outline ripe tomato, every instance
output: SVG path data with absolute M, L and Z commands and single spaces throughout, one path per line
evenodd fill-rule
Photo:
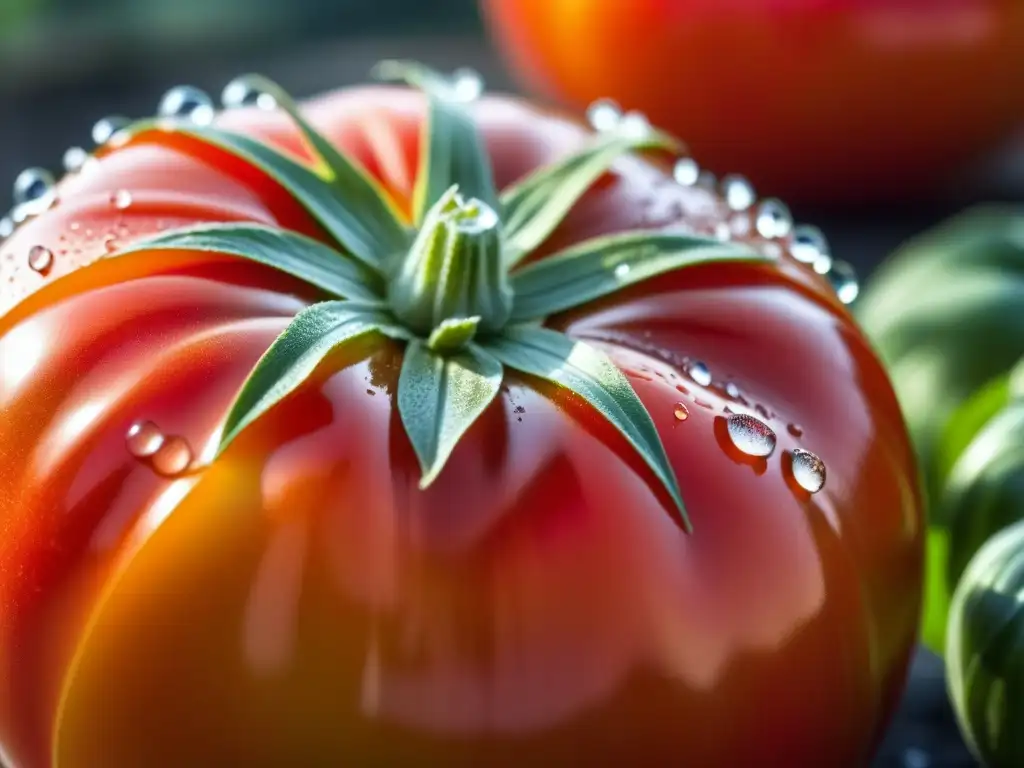
M 684 534 L 604 421 L 532 380 L 515 377 L 459 444 L 434 486 L 420 492 L 418 463 L 393 405 L 403 347 L 385 340 L 333 357 L 298 391 L 249 429 L 213 464 L 202 461 L 251 366 L 315 292 L 269 268 L 214 253 L 154 251 L 144 257 L 102 260 L 102 255 L 165 228 L 200 222 L 250 221 L 321 237 L 321 229 L 274 180 L 222 150 L 170 133 L 148 131 L 103 154 L 93 168 L 59 184 L 57 205 L 18 229 L 0 251 L 0 748 L 15 768 L 192 765 L 638 765 L 863 765 L 887 722 L 904 680 L 921 598 L 921 515 L 913 458 L 893 392 L 867 342 L 825 282 L 788 256 L 771 263 L 710 264 L 652 279 L 584 311 L 561 315 L 552 324 L 602 347 L 623 367 L 657 428 L 683 492 L 695 532 Z M 400 88 L 360 88 L 322 97 L 306 107 L 310 120 L 339 147 L 358 159 L 408 209 L 418 157 L 423 98 Z M 701 188 L 676 186 L 666 167 L 627 156 L 580 203 L 548 242 L 546 251 L 601 233 L 684 222 L 710 232 L 723 220 L 724 203 Z M 472 105 L 501 186 L 585 143 L 588 130 L 519 101 L 488 96 Z M 220 124 L 302 155 L 299 133 L 280 113 L 247 108 L 222 114 Z M 724 408 L 759 412 L 777 434 L 778 448 L 768 460 L 743 454 L 729 441 Z M 827 465 L 827 485 L 812 496 L 794 479 L 791 451 L 813 450 Z M 715 380 L 684 372 L 683 356 L 705 361 Z M 53 264 L 29 268 L 34 245 L 51 250 Z M 151 461 L 133 459 L 158 443 Z
M 755 0 L 736 2 L 709 0 L 484 0 L 483 9 L 497 40 L 527 87 L 578 108 L 602 96 L 618 100 L 624 108 L 642 110 L 656 123 L 684 137 L 699 160 L 718 172 L 743 171 L 763 190 L 801 200 L 862 202 L 925 194 L 967 162 L 1024 126 L 1024 62 L 1019 45 L 1024 36 L 1024 5 L 1012 0 L 935 0 L 912 3 L 856 2 L 849 0 Z

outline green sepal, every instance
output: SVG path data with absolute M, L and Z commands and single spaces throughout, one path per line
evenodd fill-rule
M 550 382 L 573 392 L 609 422 L 626 440 L 651 470 L 672 501 L 676 517 L 684 530 L 689 533 L 691 528 L 675 474 L 650 415 L 625 376 L 605 354 L 594 347 L 552 330 L 534 326 L 515 326 L 506 329 L 503 335 L 487 340 L 484 347 L 507 367 Z
M 421 340 L 413 340 L 408 344 L 400 373 L 397 399 L 400 417 L 422 468 L 420 489 L 428 487 L 438 476 L 460 439 L 492 402 L 500 390 L 503 374 L 502 364 L 493 356 L 472 344 L 456 354 L 442 356 L 434 353 Z
M 438 354 L 450 354 L 464 349 L 474 338 L 478 330 L 480 322 L 480 316 L 463 318 L 451 318 L 444 321 L 432 331 L 426 345 L 429 350 Z
M 126 248 L 111 254 L 106 258 L 118 258 L 144 251 L 171 250 L 214 252 L 239 257 L 277 269 L 320 289 L 337 298 L 381 300 L 385 289 L 383 278 L 361 262 L 318 241 L 295 232 L 258 224 L 234 223 L 197 225 L 170 231 L 132 243 Z
M 219 456 L 244 429 L 301 386 L 329 353 L 375 332 L 396 338 L 408 338 L 407 332 L 396 324 L 389 312 L 380 304 L 345 301 L 330 301 L 313 305 L 299 313 L 258 362 L 241 388 L 227 417 L 218 450 Z
M 635 136 L 613 133 L 597 135 L 590 146 L 553 164 L 540 167 L 520 181 L 502 191 L 501 203 L 508 245 L 506 263 L 512 267 L 542 244 L 595 182 L 611 168 L 615 161 L 631 151 L 646 150 L 661 150 L 669 153 L 682 151 L 682 144 L 667 134 L 652 129 L 643 135 Z
M 423 121 L 420 148 L 420 164 L 413 200 L 414 222 L 418 225 L 433 206 L 455 184 L 465 198 L 477 198 L 496 210 L 500 210 L 492 172 L 491 161 L 482 137 L 472 117 L 462 104 L 456 100 L 444 78 L 432 70 L 415 62 L 391 60 L 379 63 L 373 71 L 378 79 L 403 81 L 422 90 L 428 99 L 427 119 Z
M 690 234 L 659 231 L 634 231 L 589 240 L 516 271 L 511 276 L 514 300 L 511 322 L 520 322 L 542 318 L 591 302 L 658 275 L 699 264 L 726 261 L 767 261 L 767 257 L 746 246 Z

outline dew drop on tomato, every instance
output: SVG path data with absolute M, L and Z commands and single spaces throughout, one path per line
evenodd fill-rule
M 749 209 L 756 202 L 756 194 L 752 185 L 743 175 L 731 174 L 723 178 L 721 184 L 722 195 L 731 210 L 739 212 Z
M 102 146 L 115 140 L 115 137 L 126 135 L 125 130 L 131 121 L 123 116 L 115 115 L 102 118 L 94 124 L 91 133 L 91 137 L 95 145 Z
M 19 173 L 15 180 L 13 187 L 13 199 L 15 206 L 16 218 L 24 219 L 41 213 L 52 206 L 56 197 L 54 176 L 43 168 L 28 168 Z
M 142 459 L 151 457 L 164 445 L 165 437 L 159 427 L 151 421 L 138 421 L 131 426 L 126 437 L 126 445 L 130 454 L 135 458 Z
M 839 300 L 844 304 L 851 304 L 859 294 L 859 285 L 854 268 L 847 262 L 839 260 L 834 260 L 828 273 L 829 280 Z
M 775 198 L 770 198 L 763 201 L 758 207 L 756 219 L 756 229 L 761 236 L 767 239 L 776 239 L 786 237 L 792 229 L 792 217 L 788 207 L 782 201 Z
M 812 265 L 822 256 L 830 253 L 829 245 L 822 231 L 818 227 L 804 224 L 796 226 L 793 230 L 790 246 L 790 252 L 795 259 L 803 263 Z
M 826 468 L 824 463 L 817 455 L 802 449 L 794 449 L 791 454 L 791 466 L 793 477 L 802 488 L 810 493 L 816 493 L 824 486 L 826 478 Z
M 763 457 L 768 457 L 774 452 L 776 445 L 776 436 L 773 430 L 762 421 L 754 416 L 743 413 L 734 413 L 727 417 L 726 424 L 729 437 L 738 450 L 750 456 Z
M 179 85 L 168 90 L 160 100 L 157 112 L 158 117 L 164 118 L 183 119 L 198 125 L 208 125 L 213 121 L 215 114 L 214 105 L 210 96 L 204 91 L 196 87 L 188 85 Z
M 166 438 L 151 458 L 152 466 L 157 473 L 169 477 L 174 477 L 180 475 L 186 471 L 192 463 L 193 457 L 191 446 L 182 436 L 172 436 Z
M 131 206 L 132 202 L 132 194 L 126 190 L 122 189 L 111 194 L 111 203 L 117 210 L 125 210 Z
M 679 402 L 674 405 L 673 415 L 677 421 L 684 421 L 688 418 L 689 412 L 685 404 Z
M 708 367 L 702 362 L 697 361 L 690 365 L 688 369 L 688 374 L 693 381 L 702 386 L 709 386 L 712 382 L 712 376 Z
M 34 271 L 44 276 L 49 273 L 53 265 L 54 259 L 52 251 L 47 247 L 40 245 L 34 245 L 29 249 L 28 256 L 28 266 Z
M 727 382 L 724 387 L 725 394 L 730 397 L 736 399 L 740 398 L 741 394 L 739 387 L 733 382 Z

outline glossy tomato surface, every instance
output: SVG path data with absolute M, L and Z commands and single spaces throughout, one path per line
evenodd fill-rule
M 482 0 L 490 28 L 527 88 L 579 108 L 600 97 L 616 98 L 624 108 L 643 110 L 655 124 L 672 130 L 687 141 L 699 161 L 717 173 L 743 172 L 763 191 L 802 201 L 868 202 L 926 196 L 976 156 L 999 145 L 1024 124 L 1024 5 L 1016 0 L 912 0 L 908 3 L 866 0 Z
M 695 533 L 684 534 L 619 436 L 575 401 L 515 377 L 460 444 L 434 487 L 418 491 L 419 467 L 393 404 L 402 347 L 384 340 L 325 363 L 312 380 L 250 429 L 215 464 L 206 463 L 233 396 L 259 356 L 314 295 L 268 268 L 212 254 L 172 252 L 99 260 L 139 236 L 192 222 L 246 220 L 320 234 L 310 218 L 269 179 L 220 150 L 156 130 L 106 152 L 95 167 L 60 184 L 57 206 L 22 227 L 0 250 L 0 745 L 14 768 L 143 766 L 418 765 L 864 765 L 901 691 L 919 614 L 922 520 L 912 454 L 892 389 L 869 345 L 825 283 L 787 256 L 772 264 L 709 264 L 645 283 L 554 324 L 607 350 L 627 373 L 658 428 L 686 500 Z M 589 193 L 552 238 L 549 249 L 606 231 L 686 222 L 705 232 L 720 224 L 725 205 L 706 191 L 675 186 L 664 167 L 627 157 Z M 407 202 L 417 164 L 422 98 L 403 89 L 342 91 L 309 104 L 311 120 Z M 575 123 L 496 96 L 473 105 L 501 185 L 582 145 L 588 133 Z M 726 408 L 760 413 L 777 435 L 778 447 L 768 460 L 739 452 L 725 428 Z M 302 152 L 295 130 L 279 113 L 246 110 L 223 114 L 221 123 Z M 825 487 L 812 496 L 795 483 L 789 459 L 798 446 L 817 453 L 828 467 Z M 152 461 L 135 460 L 125 435 L 143 419 L 168 438 Z M 27 254 L 37 244 L 52 249 L 55 261 L 45 276 L 29 268 Z M 707 363 L 715 383 L 704 387 L 685 373 L 685 357 Z M 186 446 L 195 461 L 179 474 Z

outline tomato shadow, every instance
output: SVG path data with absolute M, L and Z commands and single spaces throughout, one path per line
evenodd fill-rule
M 753 456 L 740 451 L 733 443 L 728 433 L 727 421 L 724 416 L 716 416 L 714 420 L 713 431 L 719 446 L 726 455 L 735 463 L 749 466 L 757 476 L 761 476 L 766 472 L 768 464 L 766 457 Z

